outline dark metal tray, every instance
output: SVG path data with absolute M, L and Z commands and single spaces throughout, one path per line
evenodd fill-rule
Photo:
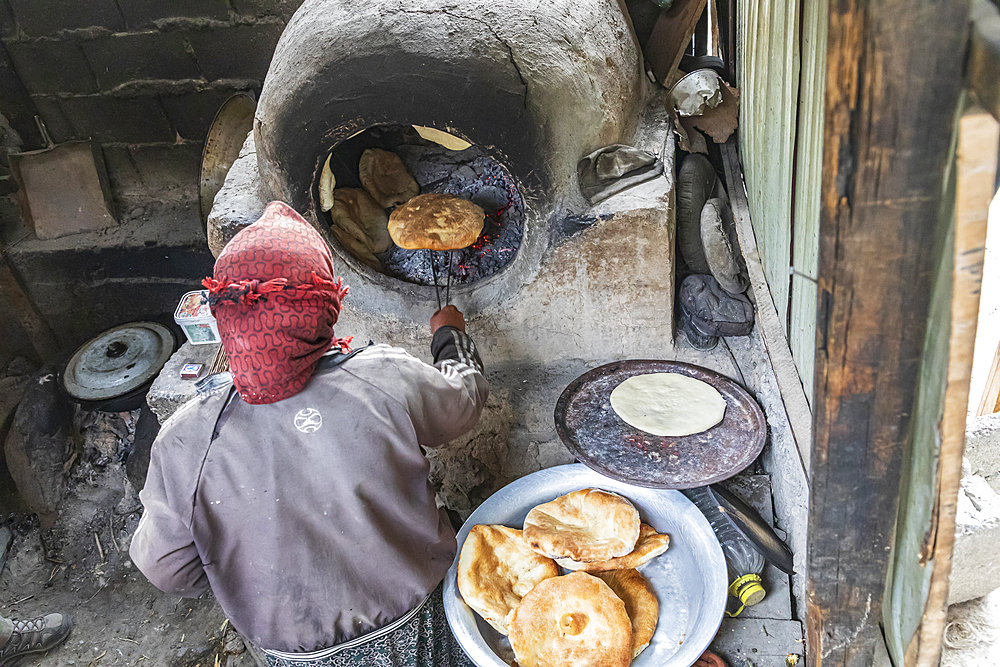
M 555 412 L 556 429 L 562 441 L 581 463 L 606 476 L 622 482 L 650 488 L 681 489 L 703 486 L 729 478 L 751 464 L 764 447 L 767 426 L 762 410 L 754 399 L 735 382 L 711 370 L 682 362 L 662 360 L 625 360 L 604 365 L 587 372 L 570 383 L 557 401 Z M 648 373 L 679 373 L 708 383 L 720 392 L 727 405 L 723 421 L 707 431 L 687 436 L 655 436 L 623 422 L 610 405 L 610 392 L 627 378 Z

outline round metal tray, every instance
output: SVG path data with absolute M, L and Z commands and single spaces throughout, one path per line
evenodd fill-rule
M 472 513 L 458 534 L 459 554 L 471 527 L 478 524 L 501 524 L 521 529 L 527 512 L 537 505 L 578 489 L 595 487 L 618 493 L 628 498 L 638 510 L 642 521 L 672 538 L 668 550 L 639 569 L 650 582 L 659 600 L 659 621 L 650 644 L 632 663 L 632 667 L 690 667 L 708 646 L 720 626 L 726 602 L 728 579 L 723 553 L 711 526 L 696 506 L 678 492 L 637 487 L 606 478 L 579 463 L 545 469 L 515 481 L 494 494 Z M 470 658 L 481 667 L 507 667 L 514 659 L 509 643 L 465 604 L 457 587 L 458 555 L 446 576 L 443 593 L 446 616 L 456 638 Z
M 684 489 L 708 485 L 731 477 L 752 463 L 764 446 L 767 426 L 762 410 L 753 398 L 735 382 L 711 370 L 682 362 L 662 360 L 627 360 L 603 365 L 580 376 L 562 392 L 555 409 L 556 429 L 563 443 L 580 461 L 601 474 L 623 482 L 651 488 Z M 711 429 L 689 436 L 657 436 L 640 430 L 624 422 L 611 407 L 610 392 L 627 378 L 648 373 L 680 373 L 708 383 L 720 392 L 727 404 L 723 421 Z

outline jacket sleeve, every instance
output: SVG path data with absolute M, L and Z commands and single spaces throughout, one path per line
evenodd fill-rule
M 209 588 L 209 583 L 191 531 L 190 522 L 193 501 L 184 490 L 180 488 L 167 477 L 170 467 L 164 455 L 164 448 L 180 444 L 162 433 L 153 444 L 146 483 L 139 495 L 145 510 L 129 547 L 129 555 L 137 567 L 156 587 L 165 592 L 183 597 L 196 597 Z
M 431 347 L 434 363 L 433 368 L 422 363 L 416 392 L 411 399 L 410 412 L 420 444 L 430 447 L 437 447 L 458 437 L 471 430 L 478 421 L 489 394 L 489 385 L 483 373 L 483 365 L 473 341 L 467 334 L 453 327 L 441 327 L 435 333 Z

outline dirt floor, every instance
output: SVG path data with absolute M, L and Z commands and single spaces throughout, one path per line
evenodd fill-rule
M 10 529 L 15 538 L 0 575 L 0 615 L 24 619 L 54 611 L 72 614 L 76 625 L 67 642 L 49 653 L 29 656 L 17 663 L 18 667 L 38 665 L 90 667 L 120 665 L 180 667 L 252 667 L 256 665 L 210 593 L 196 599 L 176 598 L 156 590 L 133 565 L 128 556 L 129 544 L 142 512 L 137 492 L 126 479 L 122 456 L 129 446 L 139 413 L 78 412 L 75 419 L 83 448 L 69 471 L 67 490 L 56 526 L 43 532 L 35 518 L 17 512 L 3 517 L 2 525 Z

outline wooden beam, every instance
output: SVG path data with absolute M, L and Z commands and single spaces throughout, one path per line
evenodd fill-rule
M 916 635 L 918 639 L 916 660 L 905 667 L 936 667 L 939 663 L 946 618 L 953 549 L 955 541 L 956 513 L 962 470 L 970 384 L 983 274 L 988 212 L 994 194 L 1000 131 L 997 121 L 982 108 L 976 107 L 963 114 L 959 126 L 956 184 L 954 261 L 946 388 L 943 417 L 939 425 L 940 441 L 935 509 L 928 533 L 932 570 L 926 606 Z
M 934 270 L 942 248 L 939 217 L 945 166 L 961 85 L 969 5 L 959 0 L 834 0 L 829 14 L 818 286 L 817 338 L 807 577 L 807 647 L 810 666 L 870 666 L 881 635 L 879 625 L 898 496 L 901 459 L 910 428 Z
M 1000 11 L 990 0 L 972 0 L 972 17 L 973 23 L 969 51 L 968 75 L 970 88 L 976 96 L 978 102 L 997 119 L 1000 120 L 1000 52 Z
M 657 80 L 668 87 L 677 81 L 676 70 L 686 49 L 690 43 L 699 19 L 705 10 L 707 0 L 675 0 L 669 10 L 661 14 L 644 49 L 644 54 Z
M 998 346 L 992 361 L 989 375 L 979 404 L 977 410 L 977 416 L 981 416 L 996 413 L 1000 407 L 1000 368 L 1000 344 Z

